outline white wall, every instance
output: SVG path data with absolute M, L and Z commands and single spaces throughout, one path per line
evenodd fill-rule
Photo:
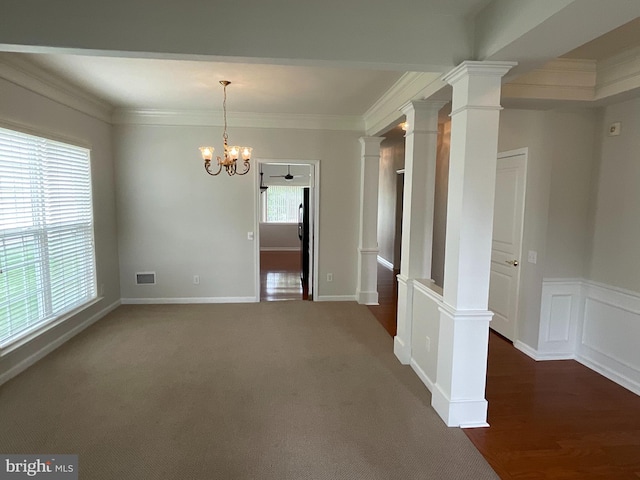
M 136 126 L 120 125 L 115 128 L 117 154 L 118 218 L 122 295 L 123 299 L 211 299 L 219 301 L 249 301 L 257 298 L 254 241 L 247 241 L 247 232 L 254 231 L 259 177 L 255 164 L 249 175 L 211 177 L 204 171 L 197 146 L 221 140 L 221 128 L 168 126 Z M 319 296 L 354 296 L 356 285 L 358 223 L 359 134 L 355 132 L 245 128 L 233 127 L 229 133 L 234 142 L 253 146 L 255 159 L 287 160 L 320 160 Z M 134 274 L 140 271 L 156 271 L 157 285 L 135 286 Z M 200 285 L 193 285 L 193 275 L 200 275 Z M 326 273 L 333 273 L 333 283 L 326 282 Z
M 0 121 L 20 124 L 43 136 L 50 136 L 79 142 L 91 148 L 91 158 L 97 277 L 98 286 L 104 286 L 104 297 L 97 303 L 16 350 L 0 358 L 0 379 L 4 379 L 16 372 L 20 364 L 26 365 L 31 356 L 44 351 L 47 347 L 77 331 L 83 326 L 101 316 L 107 310 L 116 306 L 120 296 L 115 204 L 115 193 L 112 150 L 112 127 L 107 124 L 4 80 L 0 78 Z

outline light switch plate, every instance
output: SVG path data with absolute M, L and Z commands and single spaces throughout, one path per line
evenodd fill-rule
M 529 251 L 528 254 L 528 262 L 534 264 L 538 263 L 537 262 L 537 252 L 535 251 Z
M 248 232 L 247 235 L 247 240 L 254 240 L 254 232 Z

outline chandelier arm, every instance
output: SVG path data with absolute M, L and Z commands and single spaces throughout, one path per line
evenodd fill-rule
M 239 175 L 244 175 L 248 173 L 250 169 L 250 160 L 244 160 L 244 171 L 241 173 L 236 173 Z
M 218 159 L 218 165 L 219 167 L 217 172 L 213 173 L 211 169 L 211 161 L 209 160 L 205 160 L 204 165 L 204 167 L 207 173 L 212 176 L 216 176 L 221 172 L 222 166 L 222 165 L 219 158 Z

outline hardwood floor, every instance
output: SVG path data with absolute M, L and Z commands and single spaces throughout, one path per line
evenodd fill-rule
M 544 480 L 549 479 L 578 480 L 640 480 L 640 397 L 573 360 L 537 362 L 516 349 L 507 340 L 492 332 L 490 336 L 486 396 L 489 402 L 489 428 L 465 429 L 466 434 L 503 480 Z M 378 273 L 380 306 L 369 306 L 373 314 L 391 335 L 395 335 L 397 293 L 394 273 L 379 266 Z
M 391 271 L 378 263 L 378 295 L 379 305 L 368 306 L 370 310 L 377 319 L 393 338 L 396 334 L 397 324 L 396 320 L 397 296 L 397 283 L 396 276 L 398 272 Z
M 290 251 L 260 251 L 260 284 L 261 286 L 260 301 L 303 300 L 303 293 L 300 276 L 301 266 L 301 256 L 300 252 Z

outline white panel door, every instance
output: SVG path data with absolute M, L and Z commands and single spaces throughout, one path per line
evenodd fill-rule
M 489 309 L 495 313 L 491 323 L 491 328 L 507 338 L 513 341 L 515 337 L 519 287 L 525 190 L 526 162 L 526 154 L 521 152 L 516 154 L 507 152 L 498 156 L 496 186 L 489 298 Z

